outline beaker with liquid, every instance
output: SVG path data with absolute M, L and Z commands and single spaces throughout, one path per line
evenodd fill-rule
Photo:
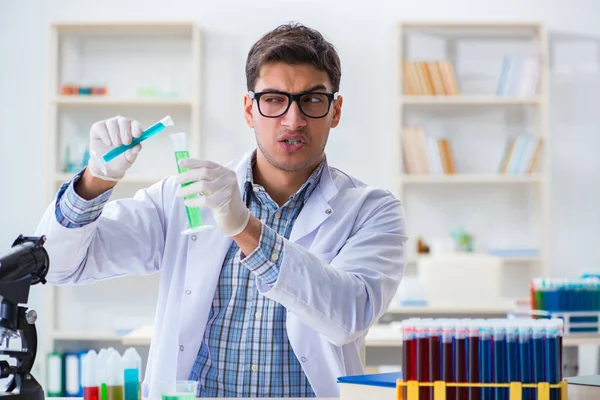
M 198 381 L 182 380 L 177 380 L 175 381 L 163 382 L 159 383 L 159 387 L 161 395 L 161 400 L 194 400 L 197 395 L 198 385 Z
M 190 157 L 187 142 L 186 132 L 172 133 L 170 137 L 173 145 L 177 167 L 180 174 L 189 170 L 179 165 L 180 160 Z M 187 234 L 199 231 L 204 225 L 200 208 L 185 206 L 189 227 L 189 229 L 183 231 L 183 234 Z M 198 194 L 195 194 L 185 197 L 185 199 L 196 198 L 200 195 Z M 183 183 L 183 186 L 188 186 L 193 182 Z

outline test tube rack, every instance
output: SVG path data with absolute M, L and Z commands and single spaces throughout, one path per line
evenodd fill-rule
M 451 383 L 443 381 L 429 382 L 421 382 L 413 380 L 408 381 L 398 380 L 396 386 L 396 400 L 419 400 L 419 387 L 433 387 L 433 400 L 449 400 L 446 396 L 446 388 L 451 387 L 476 388 L 509 388 L 509 397 L 507 400 L 523 400 L 523 389 L 530 388 L 537 389 L 535 400 L 550 400 L 550 389 L 560 389 L 560 400 L 568 400 L 568 381 L 564 378 L 559 384 L 551 384 L 547 382 L 542 382 L 534 384 L 525 384 L 520 382 L 502 383 Z M 406 391 L 406 397 L 404 396 Z

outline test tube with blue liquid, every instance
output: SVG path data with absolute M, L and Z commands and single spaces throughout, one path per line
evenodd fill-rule
M 544 320 L 545 330 L 545 349 L 546 361 L 545 380 L 551 384 L 558 384 L 560 381 L 560 371 L 562 367 L 559 363 L 559 326 L 556 320 L 552 319 L 553 320 Z M 550 400 L 559 400 L 559 389 L 550 389 Z
M 516 382 L 520 381 L 519 366 L 519 345 L 518 341 L 519 337 L 518 323 L 513 320 L 508 320 L 506 324 L 506 362 L 507 382 Z
M 503 321 L 498 321 L 493 324 L 492 334 L 493 346 L 493 379 L 494 383 L 507 383 L 506 374 L 506 361 L 507 357 L 506 350 L 506 328 Z M 503 399 L 508 397 L 508 392 L 506 388 L 494 388 L 495 395 L 495 399 Z
M 480 330 L 481 320 L 473 320 L 469 323 L 467 331 L 468 343 L 467 347 L 468 359 L 468 379 L 469 383 L 481 383 L 480 377 L 479 356 Z M 468 399 L 471 400 L 480 400 L 480 388 L 476 387 L 470 387 Z
M 127 151 L 133 148 L 142 142 L 152 137 L 166 128 L 166 127 L 174 125 L 172 118 L 168 115 L 143 131 L 139 137 L 133 138 L 131 143 L 127 145 L 123 144 L 109 151 L 101 157 L 93 152 L 90 153 L 90 157 L 94 157 L 98 162 L 98 164 L 103 174 L 107 174 L 106 164 Z
M 186 132 L 172 133 L 170 136 L 173 146 L 178 172 L 181 174 L 189 170 L 179 165 L 179 161 L 190 157 L 187 142 Z M 191 207 L 185 206 L 189 227 L 189 229 L 183 231 L 182 234 L 188 234 L 200 231 L 204 226 L 201 211 L 201 209 L 196 207 Z M 199 196 L 199 194 L 194 194 L 186 197 L 185 199 L 195 198 Z M 188 186 L 193 182 L 183 183 L 183 186 Z
M 519 321 L 518 333 L 519 349 L 519 361 L 520 381 L 525 384 L 533 383 L 532 368 L 532 364 L 531 337 L 532 333 L 530 321 L 525 320 L 523 321 Z M 523 400 L 534 400 L 535 396 L 535 389 L 523 389 Z

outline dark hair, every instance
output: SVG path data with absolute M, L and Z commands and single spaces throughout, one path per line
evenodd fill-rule
M 298 23 L 281 25 L 266 34 L 257 41 L 249 51 L 246 63 L 246 70 L 247 90 L 253 90 L 262 66 L 272 62 L 282 62 L 288 64 L 309 64 L 319 70 L 326 72 L 331 82 L 334 93 L 339 91 L 341 75 L 341 69 L 339 57 L 333 45 L 324 39 L 321 33 L 314 29 L 309 28 Z

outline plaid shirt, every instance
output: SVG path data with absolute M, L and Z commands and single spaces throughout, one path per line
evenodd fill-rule
M 242 260 L 238 244 L 233 242 L 225 258 L 209 315 L 201 346 L 189 378 L 199 381 L 198 397 L 316 397 L 288 340 L 286 328 L 286 311 L 283 306 L 259 294 L 255 282 L 256 277 L 271 285 L 276 282 L 283 254 L 284 238 L 289 238 L 293 225 L 303 206 L 319 182 L 323 169 L 323 161 L 304 184 L 281 208 L 271 199 L 262 186 L 254 184 L 252 170 L 256 160 L 255 153 L 248 163 L 243 197 L 247 206 L 255 217 L 263 222 L 259 246 Z M 75 193 L 73 185 L 81 176 L 81 171 L 73 180 L 62 185 L 58 193 L 55 211 L 57 221 L 66 227 L 81 227 L 97 219 L 111 194 L 112 189 L 87 202 Z
M 256 277 L 273 286 L 278 277 L 285 238 L 289 238 L 293 225 L 305 202 L 314 190 L 320 179 L 323 168 L 322 162 L 305 183 L 281 208 L 271 199 L 262 186 L 253 183 L 252 170 L 255 160 L 253 156 L 247 168 L 244 196 L 245 203 L 255 217 L 264 223 L 258 248 L 245 258 L 241 259 L 239 246 L 233 242 L 225 258 L 200 350 L 190 376 L 190 380 L 200 380 L 198 397 L 316 397 L 288 340 L 286 328 L 286 311 L 283 306 L 261 295 L 256 288 Z

